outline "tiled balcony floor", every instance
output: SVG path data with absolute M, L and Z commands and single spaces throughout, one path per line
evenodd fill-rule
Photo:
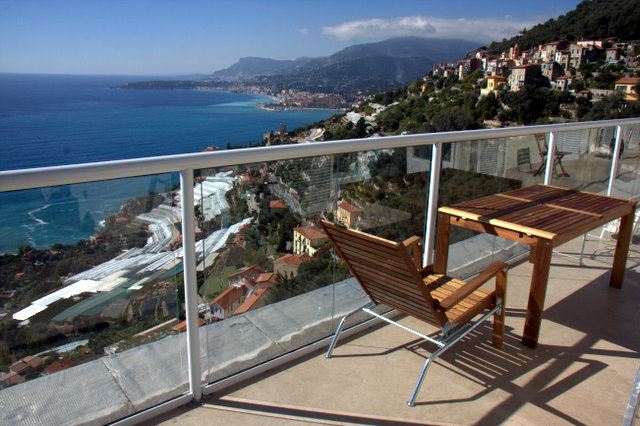
M 406 401 L 428 350 L 434 349 L 399 329 L 385 325 L 339 343 L 332 359 L 328 360 L 318 353 L 263 375 L 224 393 L 207 398 L 203 404 L 184 407 L 154 421 L 169 424 L 249 424 L 348 423 L 352 422 L 383 423 L 381 419 L 358 419 L 357 415 L 410 420 L 429 423 L 478 424 L 621 424 L 639 362 L 640 340 L 640 244 L 631 245 L 624 285 L 620 291 L 608 287 L 609 271 L 615 240 L 587 242 L 586 254 L 597 254 L 594 258 L 587 256 L 583 267 L 573 260 L 554 254 L 539 345 L 535 350 L 522 346 L 520 341 L 532 267 L 527 261 L 512 268 L 509 273 L 507 322 L 504 352 L 490 346 L 491 327 L 489 322 L 445 354 L 431 367 L 414 408 L 407 407 Z M 241 399 L 280 406 L 276 413 L 263 416 L 251 411 L 228 411 L 231 401 Z M 576 253 L 580 249 L 581 238 L 559 248 L 565 252 Z M 429 331 L 429 327 L 410 318 L 404 318 L 402 322 L 417 329 Z M 306 413 L 291 407 L 307 408 Z M 328 417 L 325 412 L 340 412 Z

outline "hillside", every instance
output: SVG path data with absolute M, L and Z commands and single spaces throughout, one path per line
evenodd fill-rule
M 468 52 L 478 47 L 477 43 L 463 40 L 441 39 L 432 39 L 420 37 L 397 37 L 377 42 L 360 44 L 347 47 L 328 57 L 313 59 L 300 69 L 301 73 L 323 68 L 331 65 L 374 57 L 403 58 L 421 58 L 434 63 L 452 61 L 462 57 Z
M 214 81 L 241 81 L 266 87 L 273 91 L 283 88 L 313 92 L 338 93 L 349 96 L 359 92 L 372 93 L 411 82 L 429 71 L 434 63 L 456 60 L 477 47 L 475 42 L 457 40 L 431 39 L 416 37 L 400 37 L 373 43 L 368 43 L 350 46 L 328 57 L 310 58 L 300 58 L 292 61 L 263 58 L 243 58 L 228 68 L 214 72 L 212 76 Z
M 416 57 L 397 58 L 385 56 L 371 56 L 363 58 L 348 60 L 330 64 L 321 68 L 293 74 L 263 77 L 259 77 L 254 80 L 259 85 L 275 91 L 281 88 L 312 92 L 337 93 L 348 96 L 359 92 L 374 93 L 412 81 L 422 75 L 433 66 L 434 61 L 428 58 Z
M 492 43 L 488 49 L 493 53 L 498 53 L 518 43 L 521 49 L 529 49 L 543 43 L 564 39 L 570 40 L 587 39 L 600 39 L 614 36 L 624 40 L 640 40 L 640 0 L 586 0 L 577 5 L 575 9 L 555 19 L 550 19 L 527 30 L 525 34 L 510 39 Z
M 293 60 L 280 60 L 268 58 L 252 57 L 245 57 L 240 59 L 228 68 L 216 71 L 209 77 L 213 80 L 220 81 L 237 81 L 246 80 L 258 76 L 281 74 L 286 74 L 296 71 L 313 59 L 312 58 L 304 57 Z

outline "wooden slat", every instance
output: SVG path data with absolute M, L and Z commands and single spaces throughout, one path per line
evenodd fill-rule
M 451 216 L 450 223 L 456 226 L 472 230 L 477 232 L 486 233 L 521 243 L 531 245 L 535 244 L 536 238 L 527 235 L 523 233 L 510 230 L 494 226 L 490 224 L 481 223 L 470 220 L 463 220 L 455 216 Z
M 552 241 L 556 236 L 556 234 L 526 226 L 511 223 L 503 220 L 494 219 L 489 222 L 492 225 L 511 230 L 516 232 L 521 233 L 528 235 L 535 236 L 547 239 Z
M 394 248 L 398 246 L 398 244 L 389 240 L 366 233 L 352 229 L 347 229 L 329 222 L 325 221 L 320 221 L 327 231 L 333 231 L 342 235 L 347 235 L 351 234 L 363 239 L 369 242 L 383 246 Z
M 467 308 L 469 308 L 479 301 L 484 298 L 485 295 L 484 292 L 474 292 L 466 297 L 466 298 L 461 300 L 453 306 L 461 306 Z M 441 301 L 445 299 L 454 292 L 450 290 L 446 290 L 441 289 L 434 290 L 431 294 L 436 300 Z
M 399 293 L 400 292 L 409 297 L 421 298 L 424 299 L 423 295 L 418 289 L 413 287 L 407 283 L 400 284 L 400 283 L 388 281 L 381 278 L 375 278 L 371 276 L 371 274 L 358 271 L 363 278 L 362 285 L 369 285 L 370 282 L 382 288 L 388 288 L 392 291 Z
M 587 191 L 579 191 L 571 190 L 574 192 L 580 192 L 578 193 L 593 195 L 609 199 L 621 201 L 625 203 L 631 204 L 635 206 L 637 203 L 634 201 L 626 198 L 613 195 L 609 195 L 605 196 L 604 195 L 591 192 Z M 543 187 L 567 191 L 567 188 L 561 187 L 554 185 L 537 185 Z
M 396 261 L 399 265 L 403 264 L 399 257 L 400 257 L 398 252 L 388 252 L 376 250 L 375 248 L 371 248 L 364 245 L 358 245 L 357 242 L 345 241 L 340 239 L 334 238 L 335 244 L 339 245 L 345 249 L 354 252 L 360 252 L 366 254 L 370 257 L 388 258 Z
M 365 252 L 358 252 L 344 245 L 340 247 L 342 252 L 349 258 L 355 262 L 359 261 L 367 263 L 375 267 L 383 266 L 390 269 L 395 270 L 404 275 L 411 276 L 411 274 L 399 263 L 397 259 L 386 257 L 371 255 Z
M 396 255 L 398 252 L 398 247 L 390 247 L 382 245 L 378 245 L 367 240 L 358 238 L 355 236 L 342 233 L 343 234 L 339 234 L 331 232 L 330 234 L 333 238 L 333 239 L 342 243 L 354 246 L 358 248 L 362 247 L 370 250 L 374 250 L 378 252 L 385 253 L 392 255 Z
M 368 274 L 371 276 L 383 278 L 389 281 L 398 285 L 404 285 L 407 283 L 411 283 L 412 288 L 417 288 L 415 285 L 415 281 L 412 276 L 407 274 L 399 275 L 394 272 L 396 271 L 388 268 L 383 269 L 378 266 L 370 264 L 358 264 L 352 263 L 352 265 L 359 273 L 363 273 Z
M 479 313 L 493 306 L 494 306 L 494 300 L 491 294 L 479 303 L 472 309 L 467 310 L 467 311 L 456 316 L 448 316 L 449 320 L 455 323 L 464 324 L 468 322 Z
M 395 308 L 405 308 L 420 313 L 420 315 L 429 317 L 432 321 L 436 321 L 436 317 L 433 309 L 428 308 L 425 304 L 421 304 L 414 300 L 408 300 L 401 295 L 389 292 L 385 289 L 373 286 L 370 289 L 371 293 L 379 299 L 383 303 Z

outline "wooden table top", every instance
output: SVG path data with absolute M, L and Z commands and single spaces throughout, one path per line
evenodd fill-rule
M 635 201 L 610 197 L 552 186 L 536 185 L 529 187 L 467 201 L 439 208 L 440 212 L 466 219 L 488 224 L 532 236 L 548 239 L 558 243 L 570 240 L 596 227 L 632 212 L 636 205 Z

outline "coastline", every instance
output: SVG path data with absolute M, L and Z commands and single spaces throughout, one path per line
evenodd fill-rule
M 332 111 L 312 110 L 263 112 L 258 105 L 278 102 L 276 96 L 250 91 L 209 90 L 213 93 L 197 93 L 193 90 L 163 91 L 111 89 L 117 84 L 124 82 L 122 77 L 95 78 L 20 76 L 18 84 L 10 84 L 3 100 L 4 110 L 12 113 L 2 116 L 6 137 L 16 142 L 5 147 L 5 155 L 0 161 L 0 170 L 11 170 L 124 159 L 195 153 L 211 145 L 221 149 L 254 145 L 261 142 L 265 132 L 278 129 L 282 121 L 292 130 L 332 116 Z M 72 245 L 95 234 L 107 212 L 115 212 L 131 198 L 160 190 L 177 181 L 177 176 L 158 175 L 111 181 L 86 182 L 63 187 L 54 186 L 21 191 L 0 193 L 0 228 L 4 237 L 0 245 L 0 253 L 15 254 L 23 244 L 35 248 L 48 248 L 57 243 Z M 58 100 L 61 96 L 69 102 L 69 108 L 61 111 Z M 32 101 L 38 104 L 39 115 L 30 114 Z M 28 129 L 38 128 L 37 136 Z M 31 102 L 21 102 L 22 97 Z
M 333 110 L 339 112 L 346 110 L 345 108 L 316 107 L 310 106 L 289 106 L 283 105 L 279 103 L 273 104 L 268 104 L 258 103 L 257 105 L 261 110 L 269 112 L 288 111 L 312 111 Z

